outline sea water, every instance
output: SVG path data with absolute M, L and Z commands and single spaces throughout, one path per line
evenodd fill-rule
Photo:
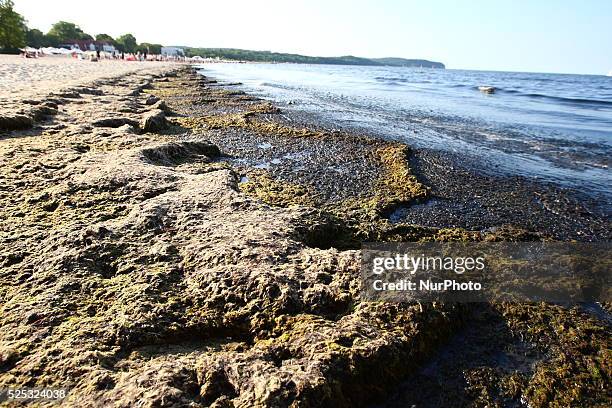
M 484 169 L 509 175 L 521 175 L 578 189 L 609 203 L 612 196 L 612 180 L 609 167 L 612 148 L 612 77 L 601 75 L 584 75 L 502 72 L 417 68 L 288 64 L 260 64 L 217 63 L 201 65 L 202 73 L 222 80 L 243 82 L 243 90 L 272 100 L 288 109 L 300 110 L 315 115 L 329 125 L 369 132 L 380 137 L 401 141 L 415 147 L 448 151 L 470 159 Z M 495 93 L 487 94 L 479 91 L 478 86 L 495 86 Z

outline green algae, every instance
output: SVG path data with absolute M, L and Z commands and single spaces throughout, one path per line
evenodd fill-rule
M 550 355 L 550 359 L 538 364 L 533 375 L 522 388 L 522 396 L 532 407 L 607 406 L 609 395 L 604 391 L 608 388 L 612 372 L 612 351 L 609 344 L 610 330 L 605 324 L 585 315 L 576 308 L 569 308 L 558 305 L 542 303 L 537 304 L 504 303 L 494 305 L 503 315 L 512 331 L 520 333 Z
M 609 398 L 605 395 L 610 379 L 610 365 L 609 330 L 597 323 L 564 308 L 551 305 L 496 304 L 513 331 L 539 344 L 551 357 L 537 366 L 532 377 L 517 373 L 503 377 L 484 369 L 468 375 L 468 381 L 477 385 L 470 390 L 477 393 L 476 405 L 499 406 L 496 393 L 515 401 L 522 399 L 532 407 L 605 406 Z M 327 208 L 322 213 L 327 219 L 317 231 L 339 248 L 358 247 L 362 241 L 525 241 L 543 239 L 539 235 L 510 226 L 486 233 L 456 228 L 433 228 L 411 225 L 390 223 L 383 216 L 398 205 L 426 199 L 428 192 L 410 173 L 406 158 L 409 151 L 405 146 L 392 146 L 378 150 L 377 156 L 383 170 L 374 193 Z M 340 361 L 338 371 L 331 373 L 346 380 L 346 366 L 351 367 L 349 380 L 325 382 L 320 386 L 328 388 L 324 394 L 332 401 L 334 394 L 345 395 L 343 388 L 359 395 L 361 386 L 380 383 L 381 378 L 399 378 L 404 371 L 397 360 L 379 379 L 371 380 L 364 372 L 370 371 L 378 375 L 377 367 L 370 367 L 363 364 L 364 359 L 344 344 L 347 339 L 336 339 L 326 343 L 335 364 Z M 245 114 L 218 115 L 204 118 L 177 118 L 177 122 L 193 130 L 240 128 L 261 133 L 287 137 L 327 137 L 327 133 L 273 123 L 257 121 L 254 113 L 272 113 L 255 111 Z M 315 201 L 306 187 L 274 179 L 266 173 L 260 176 L 249 176 L 249 182 L 240 184 L 241 191 L 271 205 L 285 207 L 294 205 L 315 206 Z M 263 339 L 260 344 L 281 349 L 286 348 L 302 335 L 309 333 L 309 315 L 295 316 L 296 324 L 279 323 L 273 330 L 281 334 L 276 338 Z M 406 316 L 406 320 L 396 319 L 389 325 L 396 328 L 398 335 L 404 334 L 399 327 L 414 322 L 415 316 Z M 430 339 L 414 345 L 416 350 L 429 351 L 436 347 Z M 233 94 L 214 91 L 207 94 L 225 98 Z M 238 316 L 229 320 L 240 321 L 245 316 Z M 496 392 L 490 391 L 495 387 L 500 389 Z M 177 92 L 174 96 L 184 96 Z
M 269 114 L 277 114 L 281 113 L 281 110 L 270 102 L 263 102 L 247 105 L 248 112 L 271 115 Z
M 398 143 L 393 143 L 376 150 L 376 155 L 383 168 L 383 173 L 380 178 L 379 183 L 376 193 L 376 197 L 379 202 L 376 206 L 383 212 L 391 209 L 398 205 L 425 199 L 428 195 L 429 189 L 417 180 L 415 176 L 411 174 L 411 170 L 408 164 L 407 159 L 409 152 L 409 148 L 405 145 Z
M 267 172 L 261 171 L 252 171 L 247 173 L 248 181 L 239 184 L 240 191 L 250 196 L 258 199 L 270 205 L 284 207 L 296 205 L 315 207 L 318 203 L 314 193 L 304 186 L 272 178 Z
M 257 110 L 240 113 L 234 113 L 215 115 L 196 117 L 187 117 L 175 118 L 176 123 L 186 128 L 196 131 L 231 128 L 238 128 L 266 135 L 272 135 L 284 137 L 323 137 L 327 134 L 306 128 L 301 128 L 283 125 L 275 122 L 266 122 L 254 119 L 254 115 L 265 109 L 265 113 L 274 113 L 267 111 L 268 107 L 262 107 L 254 106 Z
M 609 330 L 590 319 L 577 318 L 573 312 L 559 306 L 547 305 L 504 304 L 494 306 L 501 310 L 511 329 L 538 343 L 542 349 L 551 355 L 550 359 L 537 365 L 535 373 L 530 377 L 517 373 L 505 376 L 482 372 L 479 380 L 472 373 L 467 380 L 483 384 L 476 402 L 487 406 L 497 406 L 496 397 L 488 390 L 497 382 L 501 397 L 516 401 L 522 399 L 534 407 L 605 406 L 610 397 L 605 392 L 610 380 L 610 363 Z M 399 205 L 427 199 L 428 189 L 411 174 L 406 158 L 410 150 L 405 146 L 397 144 L 379 148 L 376 155 L 383 170 L 374 192 L 368 196 L 351 199 L 323 210 L 324 222 L 319 224 L 317 232 L 326 236 L 315 241 L 328 240 L 337 248 L 359 247 L 361 242 L 368 241 L 527 241 L 547 239 L 538 234 L 508 225 L 489 232 L 470 231 L 462 228 L 431 228 L 413 225 L 389 223 L 383 216 Z M 226 127 L 242 128 L 260 133 L 288 137 L 326 137 L 326 133 L 304 128 L 291 127 L 272 122 L 259 122 L 249 114 L 235 114 L 206 118 L 190 119 L 189 127 L 196 129 L 220 129 Z M 266 175 L 264 183 L 241 187 L 242 191 L 272 205 L 285 206 L 296 204 L 312 205 L 311 200 L 303 200 L 305 190 L 286 185 Z M 275 339 L 266 340 L 269 344 L 291 342 L 292 336 L 290 329 L 277 329 L 281 335 Z M 327 346 L 333 353 L 340 354 L 351 350 L 336 341 L 328 341 Z M 356 381 L 361 387 L 366 381 Z M 327 394 L 335 392 L 331 388 Z
M 360 406 L 386 394 L 386 387 L 381 384 L 396 384 L 408 373 L 413 370 L 444 341 L 460 323 L 460 319 L 454 319 L 464 310 L 460 307 L 441 307 L 437 305 L 389 304 L 372 302 L 360 304 L 357 315 L 375 317 L 377 333 L 347 329 L 332 333 L 320 339 L 315 345 L 316 353 L 323 356 L 326 369 L 324 373 L 326 380 L 321 382 L 316 394 L 304 395 L 300 402 L 306 406 L 316 406 L 320 404 L 334 406 Z M 315 331 L 328 328 L 330 321 L 314 315 L 301 314 L 293 316 L 284 315 L 276 318 L 271 337 L 259 340 L 255 344 L 255 348 L 269 350 L 281 360 L 299 359 L 308 351 L 300 347 L 306 338 L 312 338 Z M 385 347 L 372 347 L 379 339 L 379 332 L 396 340 Z

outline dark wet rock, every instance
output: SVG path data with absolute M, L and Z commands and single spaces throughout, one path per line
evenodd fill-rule
M 67 103 L 68 102 L 64 99 L 55 97 L 46 97 L 43 103 L 48 106 L 58 109 L 59 105 L 63 105 Z
M 104 94 L 102 90 L 94 88 L 88 87 L 79 87 L 77 88 L 73 88 L 74 92 L 76 92 L 80 94 L 91 95 L 100 96 Z
M 27 129 L 32 127 L 34 123 L 33 119 L 29 116 L 18 114 L 8 114 L 6 115 L 0 115 L 0 130 L 9 131 L 14 130 Z
M 153 105 L 161 99 L 153 95 L 149 95 L 145 101 L 146 105 Z
M 126 95 L 130 96 L 138 96 L 142 93 L 143 89 L 139 86 L 137 87 L 136 87 Z
M 33 117 L 35 121 L 43 120 L 51 116 L 57 115 L 58 113 L 57 105 L 49 103 L 46 103 L 35 106 L 30 112 Z
M 496 88 L 492 86 L 479 86 L 478 89 L 480 92 L 488 94 L 492 94 L 496 92 Z
M 61 98 L 70 99 L 77 99 L 81 98 L 81 96 L 78 92 L 71 90 L 61 91 L 63 92 L 54 93 L 53 95 Z
M 107 118 L 99 119 L 93 122 L 92 121 L 92 125 L 96 127 L 101 127 L 118 128 L 125 125 L 138 126 L 138 122 L 128 118 L 124 118 L 118 117 L 116 118 Z
M 48 99 L 50 100 L 46 100 L 41 104 L 47 107 L 52 108 L 57 110 L 59 108 L 60 102 L 57 101 L 53 99 Z
M 188 141 L 184 142 L 167 144 L 152 148 L 145 149 L 141 152 L 150 163 L 161 165 L 174 165 L 185 161 L 191 159 L 195 156 L 205 156 L 209 158 L 215 158 L 220 156 L 220 151 L 218 147 L 209 143 L 201 141 Z
M 152 81 L 148 80 L 142 83 L 141 83 L 137 86 L 127 95 L 131 96 L 138 96 L 146 89 L 150 89 L 151 87 L 151 82 Z
M 140 123 L 140 128 L 145 132 L 157 132 L 165 129 L 169 126 L 165 115 L 163 111 L 158 109 L 155 109 L 145 114 L 142 119 Z

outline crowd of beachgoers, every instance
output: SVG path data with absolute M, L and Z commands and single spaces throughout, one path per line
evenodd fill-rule
M 103 51 L 83 51 L 79 49 L 71 49 L 48 47 L 38 48 L 26 47 L 21 50 L 21 56 L 25 58 L 58 57 L 58 56 L 71 57 L 77 59 L 94 61 L 105 60 L 144 61 L 160 61 L 183 62 L 200 61 L 202 57 L 196 57 L 192 58 L 181 55 L 154 54 L 144 52 L 128 53 L 116 51 L 111 52 Z

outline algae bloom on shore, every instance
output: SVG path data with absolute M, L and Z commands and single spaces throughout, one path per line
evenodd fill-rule
M 610 363 L 608 304 L 584 306 L 543 303 L 374 302 L 364 299 L 361 284 L 363 242 L 544 242 L 584 232 L 596 236 L 606 229 L 601 220 L 570 205 L 576 212 L 572 222 L 550 222 L 557 217 L 533 199 L 532 186 L 471 174 L 401 143 L 313 124 L 277 105 L 181 65 L 149 65 L 44 92 L 3 101 L 0 113 L 0 245 L 0 390 L 39 389 L 65 390 L 60 406 L 88 407 L 111 406 L 313 407 L 394 406 L 608 406 Z M 487 205 L 519 214 L 512 223 L 485 216 L 489 228 L 460 227 L 450 211 L 436 223 L 393 221 L 392 214 L 422 208 L 434 196 L 449 203 L 479 199 L 465 194 L 472 189 L 491 198 Z M 542 200 L 558 207 L 564 196 L 541 190 Z M 58 403 L 53 398 L 37 401 L 42 407 Z

